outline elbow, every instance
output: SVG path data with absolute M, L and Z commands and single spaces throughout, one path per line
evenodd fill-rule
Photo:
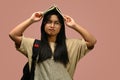
M 14 36 L 12 32 L 11 33 L 10 31 L 9 36 L 13 41 L 13 38 Z
M 12 35 L 10 31 L 9 36 L 11 39 L 12 37 Z
M 11 39 L 11 40 L 15 42 L 17 48 L 20 47 L 21 41 L 21 36 L 17 36 L 17 35 L 11 32 L 10 31 L 9 36 Z
M 89 43 L 88 48 L 89 49 L 93 49 L 95 45 L 97 42 L 97 40 L 95 39 Z
M 12 32 L 10 32 L 9 35 L 10 39 L 14 41 L 16 40 L 17 36 L 18 35 L 16 35 Z
M 97 40 L 95 38 L 91 40 L 90 45 L 93 46 L 97 43 Z
M 12 36 L 12 32 L 10 32 L 9 35 L 10 38 Z

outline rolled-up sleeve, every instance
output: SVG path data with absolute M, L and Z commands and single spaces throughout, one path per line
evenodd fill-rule
M 78 40 L 79 47 L 78 47 L 77 60 L 78 61 L 83 57 L 90 51 L 87 47 L 86 43 L 84 39 L 80 39 L 82 40 Z
M 22 36 L 22 40 L 19 48 L 16 48 L 16 49 L 27 57 L 32 55 L 32 48 L 34 40 L 34 39 L 23 37 L 25 36 Z

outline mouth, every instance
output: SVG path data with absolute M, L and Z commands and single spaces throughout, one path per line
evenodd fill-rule
M 49 31 L 56 31 L 53 29 L 49 29 Z

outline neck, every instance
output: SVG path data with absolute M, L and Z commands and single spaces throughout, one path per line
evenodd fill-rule
M 49 36 L 48 39 L 49 42 L 55 42 L 56 41 L 56 37 L 54 36 Z

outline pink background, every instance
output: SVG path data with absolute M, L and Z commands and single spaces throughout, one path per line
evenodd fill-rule
M 120 32 L 120 23 L 119 25 L 120 19 L 120 1 L 118 0 L 1 0 L 0 3 L 0 28 L 1 26 L 0 33 L 1 38 L 0 41 L 0 51 L 1 49 L 0 58 L 0 80 L 19 80 L 22 74 L 22 69 L 27 60 L 23 55 L 16 51 L 14 47 L 14 43 L 12 42 L 8 36 L 9 33 L 11 29 L 13 29 L 16 25 L 20 23 L 29 17 L 30 17 L 33 12 L 38 11 L 43 11 L 47 9 L 52 5 L 55 4 L 61 9 L 62 13 L 69 15 L 75 19 L 75 21 L 85 28 L 95 36 L 97 40 L 97 43 L 94 49 L 88 54 L 83 58 L 80 61 L 77 66 L 75 75 L 74 76 L 74 80 L 120 80 L 120 50 L 119 52 L 120 38 L 119 36 Z M 29 36 L 27 37 L 39 38 L 39 30 L 40 22 L 39 22 L 32 25 L 26 31 L 24 35 Z M 67 26 L 66 31 L 68 38 L 71 37 L 78 38 L 79 34 L 73 30 L 71 30 Z

